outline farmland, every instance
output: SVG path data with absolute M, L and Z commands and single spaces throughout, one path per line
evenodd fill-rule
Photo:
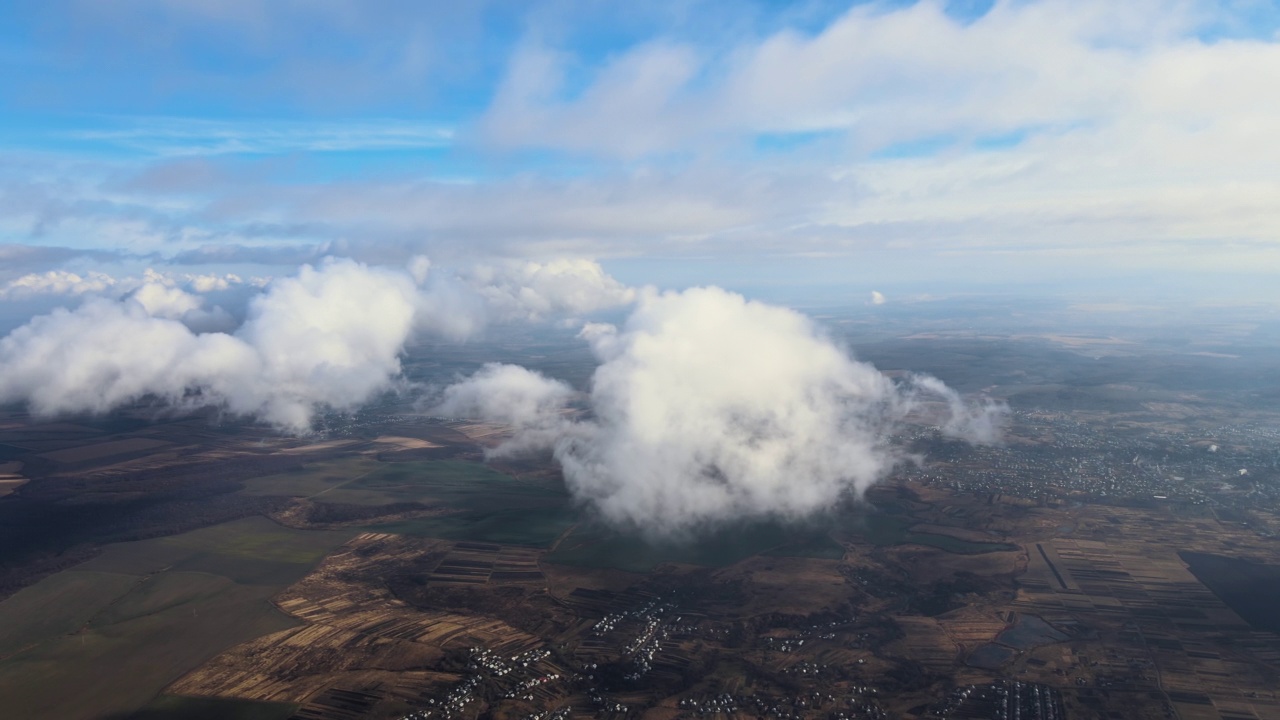
M 115 417 L 45 421 L 12 409 L 0 420 L 0 702 L 16 716 L 158 720 L 192 717 L 346 720 L 351 717 L 520 718 L 561 708 L 576 717 L 973 717 L 1017 707 L 1026 719 L 1055 707 L 1070 717 L 1264 718 L 1280 716 L 1280 650 L 1266 603 L 1279 564 L 1274 417 L 1236 395 L 1221 398 L 1092 380 L 1124 369 L 1113 354 L 1102 361 L 1052 355 L 1029 340 L 997 352 L 988 343 L 917 338 L 868 347 L 888 367 L 925 341 L 941 349 L 926 360 L 964 380 L 978 357 L 992 366 L 974 385 L 1001 388 L 1014 406 L 1008 442 L 980 449 L 954 442 L 924 422 L 905 426 L 893 442 L 927 461 L 903 464 L 894 476 L 804 524 L 760 520 L 705 529 L 692 543 L 613 530 L 571 498 L 551 458 L 486 456 L 511 430 L 491 424 L 423 417 L 402 406 L 322 419 L 323 432 L 302 439 L 212 417 L 157 417 L 141 409 Z M 1171 360 L 1159 372 L 1185 372 Z M 453 359 L 431 371 L 453 373 Z
M 30 717 L 96 718 L 109 712 L 125 712 L 143 705 L 181 672 L 234 644 L 295 624 L 269 602 L 274 595 L 302 576 L 348 535 L 286 530 L 263 518 L 251 518 L 165 538 L 112 545 L 101 555 L 73 569 L 55 574 L 0 603 L 0 626 L 7 630 L 0 639 L 0 692 L 9 706 Z M 80 688 L 75 693 L 59 692 L 66 687 Z

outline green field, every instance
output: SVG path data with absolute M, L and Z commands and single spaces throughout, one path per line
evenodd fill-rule
M 246 494 L 309 497 L 316 501 L 342 504 L 383 505 L 401 502 L 416 502 L 442 504 L 461 509 L 487 509 L 493 507 L 517 507 L 536 499 L 557 499 L 567 497 L 563 489 L 519 480 L 479 463 L 451 460 L 399 462 L 380 462 L 366 458 L 313 463 L 302 469 L 246 481 Z
M 311 570 L 320 559 L 352 536 L 355 532 L 311 532 L 285 529 L 259 516 L 174 536 L 108 546 L 102 555 L 84 564 L 49 577 L 0 603 L 0 703 L 9 717 L 95 719 L 114 714 L 124 718 L 153 699 L 169 683 L 232 645 L 293 626 L 296 621 L 275 609 L 268 600 Z M 278 715 L 243 715 L 227 717 L 270 718 Z M 200 717 L 169 714 L 140 717 Z
M 475 510 L 452 515 L 414 519 L 374 525 L 366 528 L 371 531 L 459 540 L 540 547 L 548 547 L 580 518 L 567 503 L 537 507 L 496 509 L 492 511 Z
M 524 507 L 530 502 L 567 498 L 564 489 L 518 480 L 479 463 L 441 460 L 398 463 L 382 463 L 367 475 L 330 494 L 338 497 L 325 499 L 335 502 L 356 502 L 344 497 L 343 493 L 365 493 L 369 498 L 380 497 L 382 502 L 425 501 L 432 500 L 460 509 L 484 510 L 503 507 Z
M 138 584 L 139 578 L 131 575 L 84 571 L 68 571 L 53 575 L 31 587 L 27 587 L 0 603 L 0 659 L 6 658 L 47 638 L 75 632 L 111 603 L 126 594 Z
M 811 536 L 793 540 L 790 544 L 768 551 L 763 554 L 779 557 L 798 557 L 835 560 L 839 560 L 844 557 L 845 547 L 833 540 L 828 533 L 819 533 Z
M 819 530 L 790 528 L 774 523 L 759 523 L 750 525 L 723 529 L 710 535 L 686 541 L 650 541 L 634 535 L 623 534 L 599 527 L 581 526 L 562 541 L 546 559 L 558 564 L 598 568 L 609 568 L 645 574 L 659 566 L 668 563 L 723 567 L 762 553 L 784 556 L 840 559 L 844 549 Z
M 287 720 L 297 709 L 297 705 L 290 704 L 167 695 L 161 695 L 137 713 L 118 715 L 118 720 Z
M 244 481 L 243 494 L 263 496 L 309 497 L 326 493 L 334 488 L 345 484 L 373 470 L 379 465 L 377 461 L 361 457 L 308 464 L 303 468 L 274 475 L 252 478 Z
M 888 546 L 906 544 L 918 544 L 933 547 L 956 554 L 972 554 L 1016 550 L 1017 546 L 1005 543 L 975 542 L 938 534 L 912 532 L 908 528 L 916 522 L 904 516 L 869 513 L 852 516 L 844 525 L 845 530 L 877 546 Z

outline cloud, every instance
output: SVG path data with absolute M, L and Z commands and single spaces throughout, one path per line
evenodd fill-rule
M 178 320 L 194 332 L 230 331 L 237 325 L 231 315 L 220 307 L 204 308 L 204 298 L 181 290 L 167 277 L 148 269 L 144 283 L 126 297 L 133 302 L 140 304 L 148 315 L 159 318 Z M 204 285 L 203 278 L 199 278 L 191 285 Z
M 0 286 L 0 299 L 18 299 L 41 295 L 71 295 L 98 294 L 113 288 L 117 285 L 116 279 L 108 274 L 90 271 L 83 275 L 65 270 L 53 270 L 42 273 L 31 273 L 14 279 Z
M 175 253 L 170 260 L 176 265 L 241 264 L 277 265 L 294 267 L 306 263 L 314 263 L 335 252 L 329 243 L 319 243 L 305 244 L 300 243 L 257 245 L 246 245 L 233 242 L 225 243 L 207 243 Z
M 560 259 L 549 262 L 515 261 L 479 265 L 466 272 L 464 279 L 484 300 L 499 318 L 536 320 L 555 315 L 579 315 L 628 304 L 635 300 L 635 291 L 607 275 L 598 263 L 583 259 Z
M 529 445 L 551 440 L 571 492 L 613 524 L 657 535 L 691 533 L 737 519 L 775 518 L 793 520 L 828 511 L 845 498 L 857 497 L 902 460 L 889 437 L 925 393 L 946 399 L 947 432 L 976 441 L 996 440 L 998 423 L 984 423 L 985 410 L 969 408 L 943 383 L 922 376 L 901 387 L 868 364 L 854 360 L 799 312 L 751 301 L 717 288 L 698 288 L 681 292 L 647 293 L 621 329 L 589 324 L 583 331 L 601 363 L 594 373 L 588 398 L 590 418 L 569 422 L 562 413 L 570 396 L 565 388 L 509 366 L 491 367 L 445 391 L 446 397 L 464 398 L 447 407 L 535 432 L 519 441 Z M 516 411 L 506 410 L 514 391 Z
M 250 304 L 248 320 L 234 333 L 197 333 L 169 316 L 184 316 L 194 310 L 192 296 L 159 284 L 148 284 L 124 303 L 95 298 L 73 311 L 61 309 L 37 318 L 0 340 L 0 402 L 28 402 L 35 412 L 48 415 L 79 412 L 101 413 L 148 397 L 176 407 L 214 406 L 238 415 L 252 416 L 293 431 L 305 431 L 317 409 L 352 410 L 391 386 L 400 369 L 399 355 L 412 325 L 415 289 L 407 275 L 364 266 L 350 261 L 331 261 L 316 269 L 305 265 L 296 276 L 276 281 Z
M 447 417 L 481 418 L 510 426 L 515 430 L 515 435 L 495 449 L 495 453 L 501 455 L 549 447 L 568 430 L 569 420 L 565 413 L 567 407 L 576 395 L 575 391 L 565 383 L 547 378 L 537 373 L 516 365 L 489 363 L 473 375 L 444 389 L 439 401 L 431 408 L 431 413 Z
M 547 264 L 552 268 L 570 268 L 564 272 L 511 264 L 500 288 L 501 307 L 486 307 L 484 287 L 468 285 L 447 276 L 433 282 L 422 262 L 413 263 L 416 276 L 407 270 L 373 267 L 348 259 L 329 259 L 317 266 L 303 265 L 294 276 L 276 279 L 249 301 L 244 323 L 230 332 L 231 318 L 220 309 L 204 310 L 201 297 L 182 290 L 178 285 L 217 287 L 230 276 L 172 276 L 149 270 L 128 296 L 118 299 L 91 297 L 74 310 L 61 309 L 33 319 L 0 340 L 0 402 L 26 402 L 36 414 L 101 413 L 144 399 L 179 408 L 218 407 L 236 415 L 251 416 L 292 432 L 306 432 L 315 414 L 324 409 L 351 411 L 400 382 L 400 355 L 414 331 L 429 331 L 460 338 L 478 330 L 492 317 L 543 318 L 546 314 L 597 308 L 629 296 L 590 260 Z M 519 380 L 519 373 L 494 371 L 489 388 Z M 462 403 L 465 397 L 455 392 L 449 402 Z M 524 278 L 537 287 L 526 287 L 512 278 Z M 509 403 L 526 396 L 515 394 L 502 401 Z
M 0 300 L 25 299 L 40 296 L 61 296 L 73 298 L 90 295 L 118 297 L 131 293 L 143 304 L 150 302 L 162 303 L 185 302 L 191 310 L 201 302 L 197 298 L 181 299 L 186 293 L 178 289 L 182 285 L 192 292 L 202 294 L 221 292 L 240 286 L 262 287 L 266 282 L 264 278 L 253 277 L 246 280 L 235 274 L 197 274 L 165 272 L 148 268 L 139 276 L 128 275 L 116 276 L 106 273 L 94 271 L 79 273 L 66 270 L 52 270 L 41 273 L 30 273 L 0 284 Z M 143 296 L 136 295 L 145 289 Z
M 135 150 L 150 155 L 187 157 L 232 154 L 246 155 L 308 152 L 399 151 L 440 148 L 450 145 L 453 133 L 449 129 L 399 120 L 367 120 L 356 123 L 322 124 L 303 122 L 274 122 L 252 121 L 233 122 L 175 118 L 138 118 L 119 120 L 120 127 L 73 131 L 66 134 L 67 139 L 88 144 Z M 163 183 L 166 187 L 201 184 L 217 177 L 209 165 L 186 164 L 161 166 L 157 172 L 145 174 L 137 180 L 143 185 Z
M 246 282 L 238 275 L 230 273 L 224 275 L 208 274 L 183 275 L 183 278 L 194 292 L 201 293 L 208 293 L 227 290 L 234 286 L 240 285 Z M 258 278 L 251 278 L 248 283 L 260 286 L 265 285 L 265 280 Z
M 0 153 L 0 235 L 46 245 L 128 248 L 158 262 L 296 265 L 339 254 L 373 264 L 403 263 L 418 253 L 454 265 L 473 257 L 738 258 L 772 272 L 778 257 L 823 254 L 882 287 L 938 279 L 984 285 L 990 277 L 1091 283 L 1099 270 L 1147 277 L 1175 272 L 1192 281 L 1207 268 L 1260 276 L 1280 267 L 1279 144 L 1277 13 L 1252 2 L 1052 0 L 964 3 L 927 1 L 787 4 L 646 3 L 615 18 L 585 6 L 524 9 L 367 8 L 347 2 L 328 4 L 315 22 L 298 23 L 297 6 L 234 2 L 225 10 L 206 3 L 86 3 L 77 24 L 37 21 L 46 10 L 25 17 L 35 43 L 9 95 L 63 98 L 82 109 L 81 140 L 69 143 L 65 126 L 23 129 L 13 142 L 42 150 Z M 224 32 L 240 61 L 218 67 L 186 53 L 197 44 L 172 41 Z M 460 87 L 441 81 L 442 65 L 408 60 L 442 53 L 485 66 Z M 228 112 L 217 120 L 176 118 L 186 93 L 226 99 Z M 301 98 L 367 92 L 392 103 L 315 109 Z M 401 143 L 427 148 L 439 138 L 452 144 L 421 163 L 375 149 Z M 351 50 L 338 61 L 314 54 L 316 32 Z M 53 261 L 16 271 L 0 246 L 0 280 L 61 266 Z M 166 86 L 185 89 L 139 105 L 136 100 Z M 649 281 L 664 282 L 677 272 L 655 263 Z M 490 19 L 512 24 L 496 35 L 480 31 Z M 156 153 L 208 153 L 156 163 Z M 422 40 L 441 33 L 458 52 Z M 77 63 L 105 59 L 90 74 L 76 71 Z M 280 47 L 298 49 L 284 65 L 275 64 Z M 404 43 L 377 42 L 389 27 Z M 794 272 L 781 280 L 803 284 L 812 276 Z
M 923 396 L 933 395 L 941 399 L 946 405 L 946 410 L 940 430 L 947 436 L 976 443 L 991 444 L 1000 441 L 1010 412 L 1008 406 L 989 399 L 975 403 L 966 403 L 959 393 L 934 377 L 914 374 L 911 378 L 911 389 Z
M 200 299 L 177 288 L 157 282 L 148 282 L 132 293 L 131 298 L 142 305 L 147 313 L 152 316 L 176 319 L 188 312 L 198 309 L 201 305 Z
M 534 47 L 512 55 L 506 80 L 498 89 L 486 121 L 495 141 L 619 156 L 680 151 L 719 136 L 829 132 L 848 133 L 852 146 L 866 152 L 909 141 L 967 138 L 1131 118 L 1144 121 L 1201 119 L 1231 122 L 1228 110 L 1252 117 L 1273 112 L 1274 102 L 1260 105 L 1241 90 L 1262 88 L 1275 73 L 1263 65 L 1277 54 L 1276 43 L 1246 38 L 1215 46 L 1201 37 L 1204 26 L 1233 12 L 1187 1 L 1141 0 L 1124 4 L 1096 1 L 1041 0 L 1034 2 L 999 2 L 978 17 L 956 17 L 943 2 L 857 3 L 813 33 L 778 25 L 760 36 L 739 36 L 734 44 L 650 41 L 638 43 L 597 66 L 593 75 L 569 85 L 562 80 L 579 58 L 570 52 Z
M 518 322 L 537 322 L 556 317 L 570 318 L 628 304 L 634 301 L 637 292 L 608 275 L 596 261 L 576 258 L 559 259 L 546 262 L 514 260 L 492 261 L 453 270 L 436 267 L 422 255 L 410 259 L 408 271 L 423 288 L 419 301 L 421 327 L 448 338 L 465 339 L 488 325 Z
M 119 255 L 113 251 L 15 244 L 0 244 L 0 279 L 14 278 L 20 274 L 28 274 L 32 271 L 45 270 L 52 266 L 76 260 L 93 260 L 106 261 L 119 260 Z M 0 188 L 0 222 L 8 209 L 4 205 L 4 191 Z

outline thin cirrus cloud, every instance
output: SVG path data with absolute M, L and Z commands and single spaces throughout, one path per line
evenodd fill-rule
M 1036 0 L 982 4 L 941 2 L 818 4 L 777 9 L 755 4 L 651 4 L 609 21 L 583 5 L 495 6 L 456 12 L 428 3 L 376 9 L 357 3 L 331 3 L 306 23 L 297 4 L 113 3 L 110 18 L 54 33 L 48 24 L 12 48 L 34 48 L 0 86 L 38 110 L 59 108 L 63 92 L 76 97 L 76 122 L 11 113 L 19 146 L 0 151 L 0 238 L 7 243 L 127 251 L 174 262 L 270 262 L 275 275 L 338 249 L 365 262 L 403 262 L 423 251 L 435 257 L 504 256 L 545 259 L 565 254 L 624 262 L 639 258 L 756 258 L 758 271 L 780 267 L 778 256 L 843 258 L 889 289 L 936 278 L 970 286 L 998 278 L 1091 278 L 1100 266 L 1122 273 L 1272 273 L 1280 267 L 1280 146 L 1271 141 L 1280 129 L 1280 15 L 1256 4 L 1158 0 L 1122 3 Z M 109 100 L 72 92 L 88 76 L 73 69 L 106 47 L 101 84 L 142 76 Z M 225 37 L 243 40 L 216 52 L 196 40 Z M 442 58 L 469 59 L 470 70 L 452 71 Z M 45 77 L 48 94 L 27 92 L 34 77 Z M 105 5 L 86 2 L 84 18 L 101 15 Z M 350 58 L 333 57 L 315 47 L 341 48 Z M 366 93 L 353 106 L 344 89 Z
M 270 155 L 304 152 L 328 153 L 366 151 L 377 152 L 443 149 L 453 143 L 454 131 L 449 128 L 400 120 L 367 120 L 339 123 L 317 123 L 298 121 L 217 121 L 182 118 L 111 118 L 106 121 L 118 127 L 70 130 L 55 135 L 50 139 L 89 147 L 122 148 L 153 156 Z

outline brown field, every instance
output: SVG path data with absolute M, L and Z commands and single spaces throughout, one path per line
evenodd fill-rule
M 20 473 L 23 468 L 23 463 L 18 461 L 0 462 L 0 497 L 4 497 L 12 493 L 20 487 L 29 482 L 29 478 Z
M 469 439 L 484 444 L 494 444 L 498 441 L 509 436 L 512 431 L 507 426 L 488 423 L 454 423 L 449 426 Z
M 276 598 L 277 607 L 306 624 L 240 645 L 177 681 L 166 690 L 174 694 L 306 703 L 337 687 L 379 686 L 379 698 L 418 698 L 444 681 L 457 681 L 454 674 L 420 669 L 439 664 L 447 651 L 486 646 L 507 657 L 540 647 L 542 641 L 493 618 L 447 612 L 418 610 L 382 588 L 349 579 L 372 553 L 377 553 L 379 566 L 426 561 L 433 563 L 474 556 L 476 550 L 442 542 L 368 533 L 354 539 L 327 560 L 318 570 Z M 512 554 L 492 553 L 499 562 L 518 562 L 527 550 L 519 549 Z
M 1000 542 L 1004 539 L 985 531 L 951 526 L 926 523 L 912 525 L 909 529 L 912 532 L 942 535 L 973 542 Z
M 44 453 L 41 457 L 63 464 L 83 464 L 123 455 L 149 451 L 172 446 L 171 442 L 163 440 L 143 438 L 128 438 Z
M 417 438 L 394 436 L 380 436 L 374 440 L 375 443 L 394 446 L 403 449 L 425 449 L 442 447 L 441 444 Z
M 550 549 L 371 532 L 391 520 L 455 515 L 451 522 L 386 525 L 396 531 L 469 537 L 457 499 L 435 492 L 396 494 L 415 485 L 355 483 L 373 472 L 415 472 L 406 457 L 485 471 L 473 477 L 456 467 L 446 476 L 455 491 L 496 474 L 555 488 L 559 470 L 542 460 L 508 460 L 485 469 L 470 461 L 506 435 L 503 427 L 474 423 L 438 424 L 409 416 L 357 438 L 319 442 L 219 426 L 204 418 L 119 426 L 8 422 L 0 441 L 17 461 L 0 464 L 0 494 L 13 504 L 53 487 L 51 504 L 104 500 L 103 517 L 154 490 L 175 494 L 175 503 L 111 532 L 153 540 L 113 544 L 77 569 L 50 576 L 0 604 L 13 621 L 0 631 L 0 699 L 23 712 L 63 707 L 96 720 L 95 697 L 59 697 L 56 688 L 74 686 L 110 699 L 111 710 L 144 703 L 162 687 L 174 696 L 282 702 L 299 705 L 298 718 L 398 717 L 476 687 L 448 716 L 515 718 L 570 704 L 578 716 L 610 716 L 592 697 L 598 692 L 659 717 L 727 717 L 726 713 L 688 710 L 680 702 L 728 693 L 780 702 L 809 697 L 801 717 L 866 716 L 921 717 L 954 686 L 1011 677 L 1056 688 L 1073 717 L 1280 718 L 1280 641 L 1252 629 L 1191 574 L 1177 552 L 1187 550 L 1251 558 L 1273 558 L 1280 520 L 1262 513 L 1227 522 L 1222 508 L 1136 509 L 1025 497 L 1010 493 L 956 494 L 945 485 L 887 482 L 867 494 L 900 534 L 941 536 L 962 542 L 928 545 L 865 535 L 861 510 L 833 519 L 834 559 L 766 555 L 660 563 L 649 573 L 550 564 Z M 1175 399 L 1154 408 L 1181 424 L 1194 402 Z M 464 494 L 466 511 L 483 519 L 489 497 Z M 200 515 L 193 526 L 182 524 L 222 499 L 227 514 Z M 965 543 L 1009 543 L 1014 549 L 964 548 Z M 1016 441 L 1030 446 L 1055 440 L 1034 434 Z M 507 532 L 522 519 L 515 512 L 498 523 Z M 643 664 L 643 682 L 620 679 Z M 12 448 L 41 448 L 35 460 Z M 21 624 L 49 605 L 40 623 Z M 768 715 L 755 705 L 740 715 Z
M 352 440 L 334 440 L 325 442 L 309 444 L 292 447 L 284 447 L 277 451 L 283 454 L 306 454 L 324 452 L 330 452 L 350 448 L 354 446 L 362 444 L 360 441 Z

